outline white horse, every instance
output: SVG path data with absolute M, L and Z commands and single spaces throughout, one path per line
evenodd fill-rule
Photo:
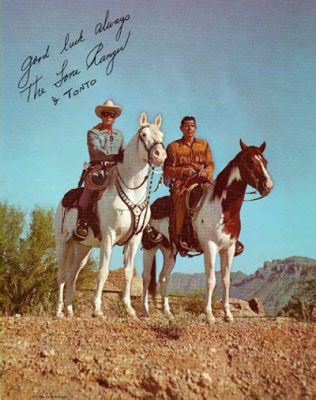
M 116 169 L 113 173 L 112 181 L 103 193 L 97 205 L 98 214 L 102 236 L 102 240 L 95 238 L 90 228 L 88 236 L 85 240 L 78 242 L 73 237 L 77 219 L 77 209 L 65 209 L 60 203 L 56 213 L 55 228 L 58 271 L 57 278 L 59 293 L 58 292 L 57 317 L 63 316 L 64 303 L 63 298 L 63 291 L 66 283 L 65 304 L 68 316 L 73 316 L 72 298 L 77 276 L 88 260 L 90 251 L 94 247 L 100 247 L 100 263 L 97 282 L 97 287 L 94 299 L 94 316 L 102 316 L 101 303 L 102 291 L 109 272 L 109 264 L 113 246 L 117 244 L 124 244 L 124 261 L 125 283 L 123 298 L 127 312 L 132 316 L 137 316 L 131 305 L 130 291 L 133 273 L 134 259 L 141 240 L 142 232 L 150 218 L 150 211 L 148 205 L 146 190 L 150 166 L 157 166 L 162 165 L 166 157 L 166 153 L 162 143 L 163 135 L 159 128 L 163 119 L 158 114 L 153 124 L 148 123 L 146 114 L 142 113 L 140 117 L 140 128 L 127 145 L 124 154 L 124 162 L 116 164 Z
M 241 151 L 224 169 L 218 176 L 214 183 L 208 185 L 206 196 L 202 205 L 193 218 L 193 226 L 197 234 L 200 246 L 204 255 L 204 261 L 206 277 L 207 295 L 205 312 L 210 322 L 215 321 L 211 303 L 213 291 L 215 284 L 215 260 L 218 253 L 220 257 L 223 291 L 223 305 L 226 321 L 232 321 L 233 317 L 230 310 L 229 299 L 230 271 L 235 251 L 235 245 L 241 230 L 240 211 L 244 198 L 247 184 L 254 187 L 262 197 L 267 196 L 273 187 L 273 183 L 267 171 L 267 163 L 262 154 L 266 146 L 265 142 L 259 147 L 245 145 L 240 139 Z M 143 239 L 144 253 L 143 288 L 143 308 L 145 316 L 149 316 L 148 299 L 148 288 L 153 286 L 152 280 L 155 275 L 155 254 L 159 248 L 163 254 L 163 267 L 159 278 L 164 314 L 172 318 L 167 295 L 167 285 L 176 260 L 177 252 L 170 250 L 169 231 L 169 217 L 158 219 L 151 219 L 149 225 L 165 239 L 161 242 L 149 241 L 145 247 L 145 234 Z

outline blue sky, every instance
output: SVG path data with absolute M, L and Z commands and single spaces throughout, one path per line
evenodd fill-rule
M 295 255 L 315 257 L 316 223 L 315 201 L 316 195 L 315 175 L 316 89 L 316 3 L 312 1 L 246 1 L 240 0 L 192 1 L 10 1 L 2 1 L 2 36 L 1 161 L 1 199 L 18 205 L 28 213 L 35 205 L 55 208 L 64 192 L 77 184 L 83 162 L 88 159 L 86 131 L 98 122 L 94 112 L 95 106 L 110 98 L 123 106 L 124 112 L 115 125 L 123 130 L 127 142 L 136 132 L 140 113 L 145 110 L 151 119 L 162 112 L 166 144 L 180 137 L 179 122 L 184 115 L 196 115 L 199 136 L 209 141 L 216 164 L 215 175 L 239 152 L 239 138 L 249 144 L 260 145 L 263 141 L 267 142 L 266 156 L 275 186 L 270 196 L 261 201 L 244 204 L 242 210 L 242 230 L 240 238 L 246 246 L 245 253 L 234 261 L 233 270 L 253 271 L 265 261 Z M 39 58 L 45 54 L 48 45 L 49 56 L 33 64 L 28 83 L 41 76 L 38 86 L 44 88 L 45 93 L 27 102 L 27 93 L 19 94 L 18 84 L 23 74 L 23 62 L 30 56 Z M 104 53 L 108 54 L 125 45 L 124 49 L 116 56 L 112 73 L 106 74 L 106 62 L 86 69 L 86 56 L 101 41 Z M 203 258 L 179 259 L 174 270 L 189 273 L 203 272 Z M 95 35 L 96 24 L 103 23 L 108 9 L 110 22 L 121 17 L 125 18 L 120 38 L 116 40 L 119 24 Z M 81 72 L 58 88 L 54 86 L 63 62 L 67 59 L 67 72 L 77 69 Z M 64 93 L 72 88 L 71 94 L 84 83 L 93 79 L 96 83 L 70 99 Z M 113 269 L 121 265 L 120 249 L 116 249 L 111 265 Z M 69 43 L 79 38 L 82 29 L 84 40 L 69 49 Z M 68 50 L 61 53 L 67 33 L 69 35 Z M 136 259 L 137 270 L 141 271 L 141 252 Z M 167 188 L 162 187 L 157 195 L 167 195 Z M 57 105 L 53 104 L 52 96 L 59 98 Z

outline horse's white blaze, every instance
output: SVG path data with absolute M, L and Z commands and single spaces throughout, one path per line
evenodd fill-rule
M 230 185 L 234 180 L 241 181 L 242 179 L 240 173 L 240 171 L 238 167 L 234 167 L 232 170 L 228 179 L 228 183 L 227 186 L 231 186 Z
M 266 178 L 266 187 L 270 189 L 271 190 L 273 186 L 273 182 L 264 165 L 261 156 L 257 155 L 256 155 L 255 158 L 256 159 L 259 161 L 263 174 Z

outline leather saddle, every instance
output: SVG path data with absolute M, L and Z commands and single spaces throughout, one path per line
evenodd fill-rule
M 91 204 L 89 205 L 86 213 L 88 217 L 88 224 L 91 228 L 93 232 L 95 237 L 100 237 L 101 233 L 99 223 L 99 219 L 97 213 L 97 201 L 99 196 L 99 192 L 94 192 L 92 198 Z M 78 208 L 78 217 L 80 217 L 81 210 L 79 206 L 79 201 L 82 194 L 85 189 L 81 187 L 79 188 L 75 188 L 68 191 L 64 196 L 62 200 L 62 206 L 69 209 L 72 208 Z
M 188 182 L 185 189 L 186 191 L 186 212 L 185 221 L 183 227 L 182 243 L 179 243 L 189 251 L 200 251 L 199 245 L 196 232 L 194 230 L 192 223 L 192 216 L 194 212 L 198 207 L 201 203 L 204 193 L 204 185 L 199 181 L 195 179 Z M 151 207 L 151 218 L 157 220 L 162 219 L 167 217 L 171 218 L 172 209 L 171 196 L 165 196 L 155 200 Z
M 150 207 L 151 209 L 151 218 L 157 220 L 165 218 L 170 217 L 171 213 L 171 196 L 170 195 L 157 198 Z M 191 181 L 186 189 L 187 195 L 186 201 L 187 209 L 193 210 L 197 208 L 204 194 L 204 186 L 197 181 Z

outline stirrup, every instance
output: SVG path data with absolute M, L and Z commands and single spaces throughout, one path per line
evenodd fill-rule
M 86 222 L 80 222 L 82 223 L 78 223 L 75 231 L 74 232 L 74 238 L 78 240 L 83 240 L 87 238 L 89 232 L 88 231 L 88 223 Z
M 184 249 L 190 252 L 197 252 L 196 248 L 198 247 L 198 242 L 195 240 L 194 239 L 191 243 L 191 246 L 186 240 L 182 240 L 181 238 L 180 242 L 180 246 Z

